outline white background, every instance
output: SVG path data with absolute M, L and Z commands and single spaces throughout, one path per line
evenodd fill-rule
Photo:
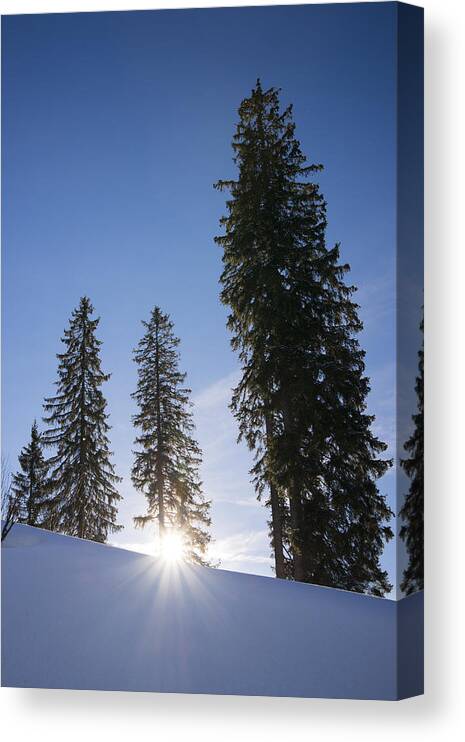
M 454 740 L 459 738 L 459 725 L 464 716 L 465 698 L 464 665 L 465 602 L 464 598 L 465 490 L 463 473 L 465 457 L 465 352 L 465 288 L 464 179 L 465 99 L 464 0 L 424 0 L 426 28 L 425 66 L 426 72 L 426 291 L 425 314 L 426 336 L 426 528 L 427 548 L 426 571 L 426 696 L 397 703 L 379 702 L 201 696 L 0 689 L 1 728 L 8 740 L 104 740 L 185 740 L 189 742 L 269 740 L 317 739 L 326 741 L 375 740 Z M 1 13 L 214 6 L 219 5 L 265 5 L 273 2 L 174 2 L 62 1 L 0 1 Z

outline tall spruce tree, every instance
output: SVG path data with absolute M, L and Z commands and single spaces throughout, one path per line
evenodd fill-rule
M 148 506 L 146 515 L 134 518 L 136 525 L 143 526 L 151 522 L 157 521 L 161 545 L 168 530 L 182 535 L 185 559 L 200 564 L 207 564 L 205 555 L 210 539 L 208 528 L 210 524 L 210 503 L 203 496 L 198 470 L 201 460 L 201 452 L 193 436 L 194 426 L 190 409 L 190 390 L 184 386 L 186 374 L 179 371 L 178 339 L 173 332 L 173 324 L 167 314 L 155 307 L 148 322 L 143 322 L 145 332 L 133 355 L 138 368 L 138 383 L 136 392 L 132 395 L 138 405 L 139 410 L 132 420 L 140 432 L 135 441 L 137 447 L 132 473 L 133 485 L 146 496 Z
M 45 445 L 53 447 L 54 452 L 50 459 L 52 493 L 50 527 L 66 534 L 105 543 L 109 533 L 120 530 L 121 526 L 116 523 L 117 511 L 116 504 L 121 498 L 115 486 L 121 479 L 115 475 L 107 434 L 110 428 L 107 421 L 106 404 L 101 388 L 111 375 L 102 373 L 99 350 L 102 343 L 95 334 L 100 319 L 92 319 L 93 308 L 89 299 L 84 296 L 73 313 L 62 340 L 65 346 L 64 352 L 57 355 L 59 361 L 57 386 L 58 394 L 45 400 L 44 409 L 47 414 L 43 419 L 49 426 L 42 437 Z
M 12 477 L 12 491 L 20 506 L 19 522 L 34 526 L 47 525 L 49 503 L 48 499 L 49 491 L 49 481 L 48 476 L 49 464 L 43 454 L 41 437 L 35 420 L 31 429 L 30 442 L 23 448 L 19 456 L 19 462 L 20 470 Z
M 234 391 L 231 405 L 239 424 L 240 437 L 244 438 L 257 457 L 252 472 L 259 498 L 266 494 L 271 510 L 271 536 L 277 576 L 381 595 L 390 589 L 387 573 L 379 565 L 384 543 L 393 536 L 388 521 L 392 514 L 376 483 L 391 463 L 379 457 L 386 447 L 371 431 L 372 417 L 365 410 L 370 381 L 364 376 L 364 356 L 356 337 L 363 327 L 351 295 L 356 289 L 344 282 L 350 266 L 340 263 L 339 246 L 325 247 L 326 205 L 317 185 L 306 178 L 322 169 L 320 165 L 307 165 L 295 132 L 291 105 L 281 112 L 278 89 L 263 90 L 259 80 L 251 95 L 241 103 L 237 128 L 233 139 L 234 161 L 238 169 L 238 180 L 220 180 L 215 187 L 229 190 L 228 214 L 220 221 L 226 232 L 215 240 L 223 249 L 222 302 L 230 307 L 228 326 L 242 365 L 242 377 Z
M 402 460 L 401 464 L 411 481 L 409 491 L 406 496 L 400 515 L 404 523 L 400 530 L 400 537 L 405 541 L 409 560 L 400 589 L 407 594 L 423 589 L 424 585 L 424 351 L 422 346 L 419 352 L 419 373 L 417 377 L 415 387 L 418 403 L 417 413 L 412 416 L 414 427 L 413 433 L 404 445 L 405 450 L 410 454 L 409 458 Z M 423 333 L 423 320 L 420 327 Z

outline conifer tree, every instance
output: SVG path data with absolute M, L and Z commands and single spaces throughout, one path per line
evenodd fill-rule
M 46 525 L 48 514 L 48 502 L 49 484 L 48 475 L 49 465 L 43 454 L 41 437 L 35 420 L 31 429 L 31 436 L 29 444 L 24 447 L 19 456 L 19 462 L 20 470 L 12 477 L 12 490 L 17 499 L 18 503 L 21 503 L 19 521 L 28 525 L 37 526 Z
M 49 426 L 43 436 L 44 443 L 55 449 L 49 461 L 51 472 L 50 476 L 52 490 L 50 528 L 66 534 L 105 543 L 109 533 L 120 530 L 121 526 L 116 524 L 117 511 L 116 504 L 121 498 L 115 487 L 120 480 L 115 474 L 110 452 L 108 434 L 110 427 L 107 421 L 106 404 L 101 387 L 111 376 L 101 371 L 100 350 L 101 342 L 95 334 L 100 319 L 92 319 L 93 308 L 89 299 L 84 296 L 73 313 L 62 340 L 65 346 L 64 352 L 57 355 L 58 365 L 57 396 L 45 399 L 44 408 L 47 414 L 44 420 Z
M 405 541 L 409 560 L 401 586 L 402 591 L 408 594 L 423 589 L 424 585 L 424 351 L 422 346 L 419 352 L 419 373 L 417 377 L 415 387 L 418 403 L 418 408 L 416 414 L 412 416 L 414 427 L 413 433 L 404 445 L 405 450 L 410 454 L 409 458 L 402 460 L 401 464 L 411 481 L 409 491 L 406 496 L 400 515 L 404 523 L 400 530 L 400 537 Z M 423 332 L 423 320 L 420 328 Z
M 16 493 L 13 492 L 11 484 L 11 475 L 6 460 L 2 455 L 1 464 L 1 542 L 5 540 L 13 526 L 18 522 L 21 515 L 23 503 Z
M 308 165 L 295 134 L 292 105 L 281 112 L 278 89 L 263 90 L 259 81 L 239 109 L 239 121 L 233 141 L 234 161 L 238 169 L 238 180 L 218 181 L 216 188 L 229 190 L 228 214 L 220 221 L 226 232 L 215 239 L 223 249 L 222 302 L 230 307 L 228 326 L 242 365 L 242 376 L 234 392 L 231 405 L 239 424 L 240 437 L 244 438 L 257 457 L 252 472 L 259 498 L 266 492 L 271 509 L 271 536 L 277 576 L 381 595 L 390 589 L 386 572 L 379 565 L 385 541 L 393 536 L 387 522 L 392 514 L 376 483 L 391 463 L 379 457 L 386 447 L 371 431 L 372 417 L 365 411 L 369 382 L 364 373 L 364 353 L 356 339 L 363 326 L 352 298 L 355 288 L 344 283 L 349 266 L 340 262 L 339 245 L 329 248 L 325 244 L 326 205 L 317 185 L 307 178 L 321 170 L 321 165 Z
M 203 496 L 198 470 L 201 460 L 201 452 L 193 436 L 194 426 L 190 409 L 190 390 L 184 386 L 186 374 L 179 371 L 178 339 L 173 332 L 173 324 L 167 314 L 155 307 L 148 322 L 143 322 L 145 333 L 133 354 L 138 368 L 138 383 L 136 392 L 132 396 L 136 400 L 139 410 L 132 420 L 140 432 L 135 441 L 137 447 L 132 473 L 133 485 L 146 496 L 148 506 L 146 515 L 135 518 L 136 525 L 141 526 L 157 521 L 161 546 L 168 531 L 181 534 L 183 543 L 185 560 L 206 565 L 205 555 L 210 539 L 208 528 L 211 522 L 209 513 L 210 504 Z

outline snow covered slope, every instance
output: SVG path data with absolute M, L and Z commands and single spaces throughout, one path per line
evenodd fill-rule
M 3 686 L 119 690 L 388 699 L 421 692 L 421 632 L 422 593 L 402 601 L 402 619 L 406 632 L 400 661 L 407 680 L 398 682 L 397 643 L 398 603 L 321 587 L 187 565 L 168 565 L 148 556 L 22 526 L 14 526 L 2 548 L 2 682 Z

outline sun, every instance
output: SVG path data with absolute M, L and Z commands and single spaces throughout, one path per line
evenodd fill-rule
M 164 535 L 161 547 L 161 556 L 163 560 L 172 563 L 182 561 L 184 557 L 184 551 L 185 547 L 184 540 L 182 533 L 178 531 L 169 531 Z

